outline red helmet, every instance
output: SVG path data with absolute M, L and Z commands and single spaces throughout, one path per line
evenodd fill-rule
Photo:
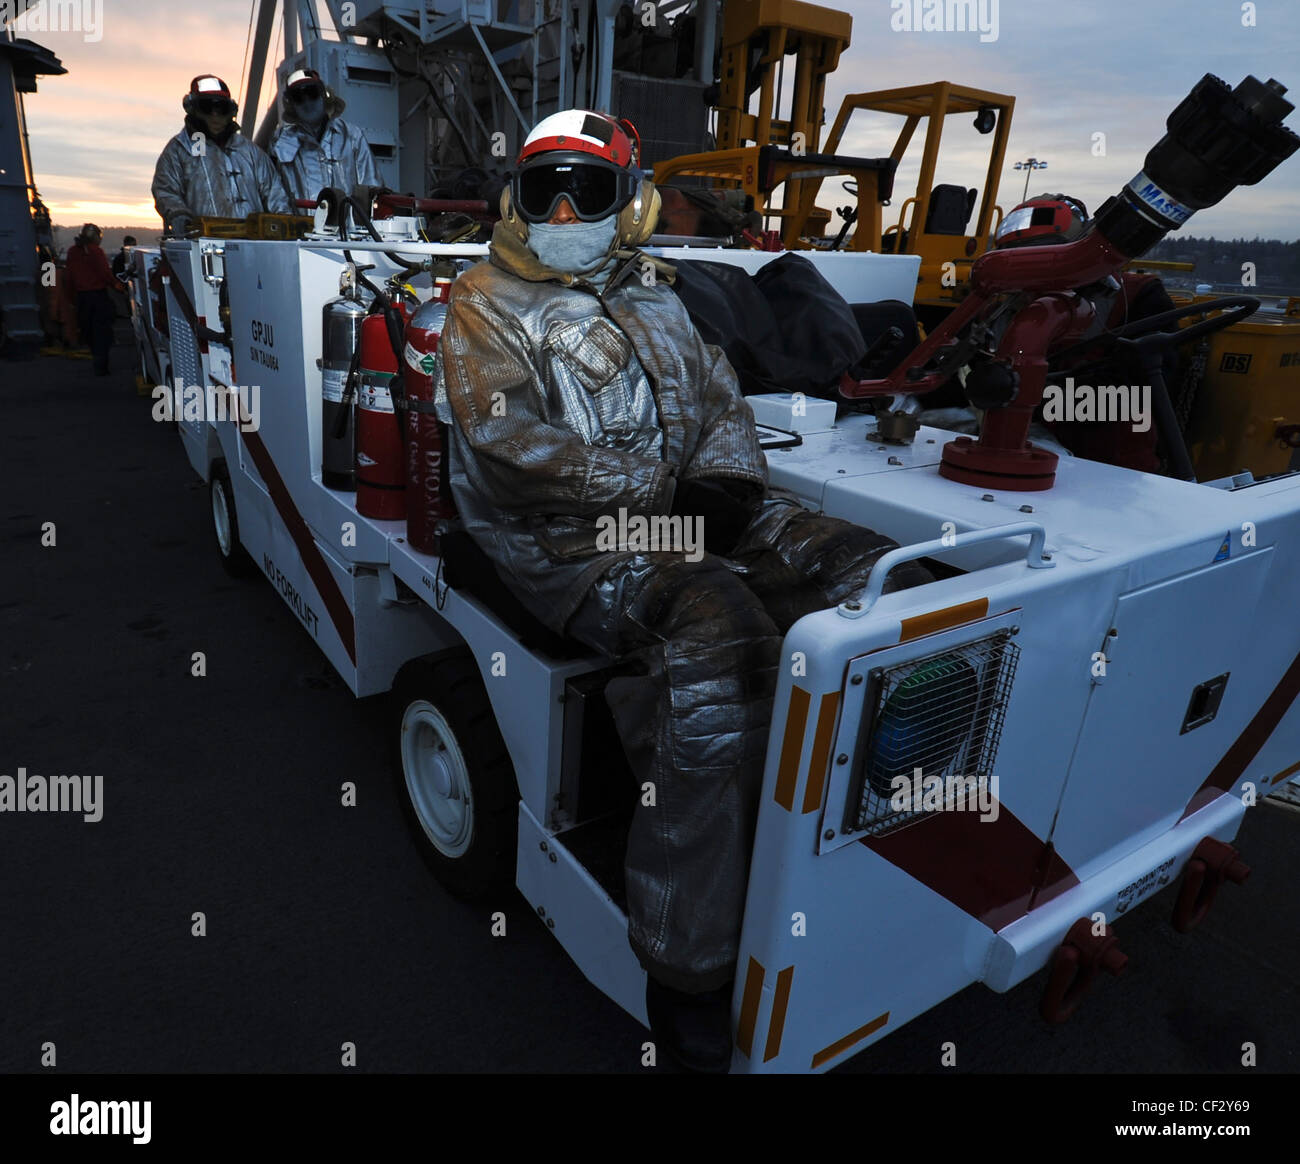
M 313 69 L 299 69 L 289 75 L 285 84 L 285 93 L 295 95 L 301 92 L 309 92 L 314 88 L 319 90 L 318 96 L 323 94 L 325 90 L 325 85 L 319 73 Z
M 214 112 L 227 112 L 233 114 L 238 108 L 232 97 L 229 87 L 222 79 L 214 75 L 199 75 L 192 80 L 189 92 L 183 100 L 183 106 L 186 112 L 196 112 L 204 105 L 211 105 Z
M 643 178 L 638 166 L 640 149 L 639 138 L 631 122 L 598 112 L 571 108 L 543 119 L 527 136 L 510 182 L 513 206 L 526 222 L 547 222 L 561 199 L 566 197 L 581 221 L 598 221 L 620 211 L 635 195 Z
M 1048 194 L 1035 197 L 1013 208 L 998 227 L 994 245 L 997 249 L 1020 246 L 1060 244 L 1074 241 L 1083 234 L 1088 218 L 1086 206 L 1076 198 L 1062 194 Z
M 580 109 L 570 109 L 546 117 L 528 134 L 518 159 L 519 166 L 537 154 L 550 151 L 580 152 L 590 154 L 618 167 L 634 166 L 639 159 L 640 141 L 635 129 L 627 119 L 617 120 L 608 114 Z

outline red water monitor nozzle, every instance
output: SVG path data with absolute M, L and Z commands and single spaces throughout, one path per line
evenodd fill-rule
M 1093 321 L 1093 305 L 1076 290 L 1114 276 L 1201 209 L 1217 204 L 1237 186 L 1255 184 L 1300 148 L 1300 139 L 1281 122 L 1295 107 L 1285 99 L 1286 88 L 1273 79 L 1263 83 L 1250 75 L 1233 90 L 1208 73 L 1168 117 L 1166 134 L 1147 154 L 1142 171 L 1101 207 L 1084 236 L 1073 243 L 991 251 L 972 266 L 969 296 L 886 379 L 860 382 L 845 376 L 839 391 L 846 398 L 925 393 L 939 387 L 964 366 L 985 417 L 979 438 L 959 437 L 944 447 L 940 471 L 945 477 L 973 485 L 1023 491 L 1048 489 L 1054 481 L 1057 456 L 1029 444 L 1027 434 L 1034 410 L 1042 400 L 1051 355 L 1084 337 Z

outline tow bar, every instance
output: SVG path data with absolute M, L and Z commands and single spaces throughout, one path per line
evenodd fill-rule
M 1205 918 L 1223 882 L 1229 880 L 1238 885 L 1242 884 L 1250 874 L 1250 869 L 1240 858 L 1240 854 L 1233 846 L 1207 836 L 1198 844 L 1185 868 L 1182 884 L 1172 917 L 1172 925 L 1177 932 L 1184 933 L 1191 931 Z
M 1041 1018 L 1050 1023 L 1059 1024 L 1071 1017 L 1101 968 L 1115 976 L 1122 974 L 1129 959 L 1118 947 L 1118 938 L 1109 926 L 1105 926 L 1101 935 L 1093 933 L 1095 922 L 1083 916 L 1073 924 L 1053 956 L 1049 978 L 1040 1007 Z

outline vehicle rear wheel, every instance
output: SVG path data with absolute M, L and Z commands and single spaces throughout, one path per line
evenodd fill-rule
M 233 491 L 228 470 L 222 462 L 212 467 L 209 483 L 210 502 L 214 537 L 219 557 L 226 572 L 234 577 L 248 577 L 255 572 L 256 566 L 239 540 L 239 530 Z
M 395 747 L 394 769 L 404 812 L 423 859 L 443 886 L 462 901 L 482 901 L 514 887 L 519 796 L 513 768 L 476 664 L 469 654 L 458 653 L 431 660 L 414 660 L 403 668 L 394 684 L 392 736 Z

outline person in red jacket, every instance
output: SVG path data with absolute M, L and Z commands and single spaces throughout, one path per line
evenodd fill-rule
M 109 376 L 109 355 L 112 344 L 115 313 L 108 289 L 120 286 L 101 247 L 102 235 L 98 227 L 87 223 L 68 251 L 66 262 L 66 274 L 71 291 L 75 297 L 81 339 L 91 347 L 95 375 Z

